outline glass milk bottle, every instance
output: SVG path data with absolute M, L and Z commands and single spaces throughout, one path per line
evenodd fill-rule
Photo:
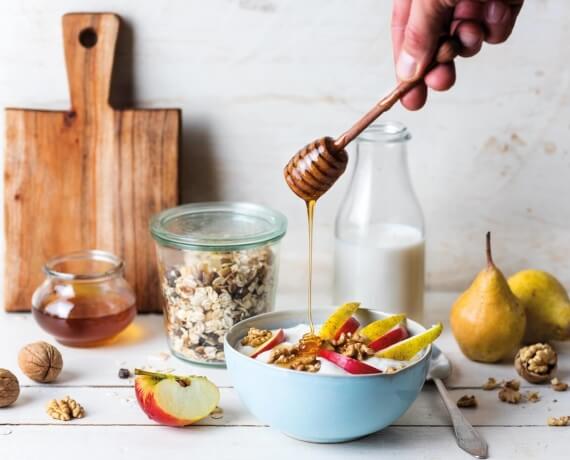
M 412 186 L 408 168 L 406 146 L 411 134 L 404 125 L 394 122 L 380 122 L 372 125 L 357 138 L 356 153 L 352 158 L 354 167 L 350 184 L 337 215 L 335 227 L 334 288 L 334 302 L 338 304 L 349 301 L 360 301 L 363 307 L 394 313 L 405 313 L 412 319 L 422 321 L 425 270 L 424 263 L 425 252 L 423 215 Z

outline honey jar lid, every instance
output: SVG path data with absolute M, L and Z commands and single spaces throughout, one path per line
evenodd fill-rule
M 168 209 L 154 216 L 151 222 L 150 230 L 153 238 L 161 245 L 181 249 L 208 250 L 208 251 L 245 249 L 259 246 L 280 240 L 285 234 L 287 226 L 287 219 L 283 214 L 268 207 L 252 203 L 238 202 L 206 202 L 188 204 Z

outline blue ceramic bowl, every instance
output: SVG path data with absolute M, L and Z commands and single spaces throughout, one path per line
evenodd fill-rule
M 431 352 L 431 346 L 425 349 L 420 359 L 409 366 L 393 374 L 384 374 L 355 376 L 349 375 L 322 375 L 288 370 L 252 359 L 236 350 L 237 346 L 250 327 L 265 329 L 287 328 L 306 322 L 306 313 L 302 311 L 279 311 L 256 316 L 234 325 L 225 337 L 225 354 L 226 362 L 233 384 L 247 408 L 261 421 L 290 436 L 305 441 L 324 443 L 344 442 L 368 435 L 382 429 L 396 421 L 411 405 L 417 397 L 425 381 Z M 356 315 L 361 324 L 366 324 L 389 315 L 371 310 L 360 310 Z M 320 325 L 330 314 L 331 310 L 315 310 L 313 314 L 315 323 Z M 413 335 L 426 330 L 420 325 L 408 319 L 408 328 Z

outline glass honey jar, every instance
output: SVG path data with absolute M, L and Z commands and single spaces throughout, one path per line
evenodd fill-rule
M 43 268 L 47 278 L 35 292 L 32 298 L 32 313 L 37 323 L 60 343 L 70 346 L 92 346 L 100 344 L 117 335 L 131 323 L 136 314 L 136 305 L 134 292 L 124 277 L 124 262 L 118 257 L 108 252 L 97 250 L 87 250 L 54 258 L 47 262 Z

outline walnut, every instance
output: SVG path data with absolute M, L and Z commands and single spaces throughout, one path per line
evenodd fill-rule
M 397 367 L 391 366 L 385 369 L 384 374 L 393 374 L 399 371 L 402 368 L 398 369 Z
M 543 383 L 549 380 L 557 365 L 557 355 L 553 348 L 547 344 L 538 343 L 520 349 L 515 358 L 515 368 L 521 377 L 531 383 Z
M 521 395 L 519 391 L 513 390 L 509 388 L 503 388 L 499 391 L 498 396 L 501 401 L 506 402 L 512 404 L 518 404 L 521 400 Z
M 491 377 L 489 377 L 486 383 L 482 385 L 482 389 L 486 391 L 490 391 L 495 389 L 499 387 L 500 386 L 502 382 L 497 382 L 495 378 Z
M 561 392 L 563 391 L 567 391 L 568 387 L 568 384 L 559 380 L 558 378 L 553 378 L 551 381 L 552 390 Z
M 46 408 L 47 414 L 54 419 L 64 421 L 68 421 L 77 418 L 83 418 L 85 413 L 82 406 L 68 396 L 61 400 L 55 400 L 57 399 L 50 400 Z
M 503 387 L 509 389 L 516 391 L 518 391 L 520 388 L 520 381 L 513 379 L 514 380 L 510 380 L 503 383 Z
M 320 370 L 321 364 L 315 355 L 301 355 L 299 352 L 299 344 L 293 345 L 283 345 L 273 348 L 268 363 L 271 363 L 287 369 L 310 372 L 317 372 Z
M 541 398 L 539 392 L 533 391 L 529 391 L 526 393 L 526 397 L 527 401 L 534 403 L 539 402 Z
M 570 423 L 570 416 L 562 416 L 558 417 L 549 417 L 547 420 L 547 424 L 550 426 L 568 426 Z
M 461 408 L 476 408 L 478 404 L 475 396 L 473 395 L 463 395 L 457 402 L 457 406 Z
M 53 382 L 59 375 L 63 367 L 63 361 L 60 352 L 51 344 L 44 342 L 37 342 L 29 344 L 22 348 L 18 356 L 18 360 L 19 366 L 23 373 L 31 379 L 40 383 L 46 383 Z
M 0 408 L 9 406 L 16 401 L 19 395 L 20 391 L 19 383 L 15 375 L 9 371 L 5 369 L 0 369 Z
M 348 357 L 360 360 L 364 360 L 369 357 L 374 355 L 375 351 L 368 347 L 366 343 L 366 339 L 357 334 L 347 333 L 342 333 L 337 340 L 331 340 L 330 343 L 334 351 Z
M 248 345 L 252 347 L 258 347 L 267 341 L 272 337 L 273 333 L 268 330 L 263 330 L 251 327 L 248 331 L 247 335 L 240 341 L 243 346 Z

